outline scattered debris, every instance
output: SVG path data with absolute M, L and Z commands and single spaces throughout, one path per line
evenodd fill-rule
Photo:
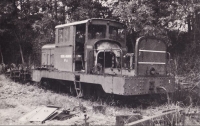
M 42 123 L 50 116 L 59 108 L 44 107 L 43 107 L 32 117 L 31 117 L 29 121 L 32 122 L 42 122 Z
M 83 105 L 79 103 L 79 105 L 74 107 L 73 110 L 74 111 L 78 111 L 85 112 L 86 111 L 86 107 L 83 106 Z
M 106 110 L 106 107 L 101 105 L 99 106 L 93 106 L 93 111 L 97 113 L 100 113 L 105 114 Z
M 85 119 L 84 117 L 85 126 L 89 126 L 89 122 L 86 121 L 89 119 L 89 118 L 86 113 L 84 115 Z
M 19 121 L 23 121 L 24 122 L 28 121 L 42 109 L 42 107 L 37 107 L 37 108 L 30 112 L 25 115 L 19 119 Z
M 70 118 L 74 116 L 80 112 L 76 112 L 72 111 L 72 112 L 68 109 L 69 110 L 65 110 L 62 108 L 54 106 L 44 106 L 42 107 L 38 107 L 32 111 L 28 113 L 19 119 L 19 121 L 39 122 L 44 123 L 45 123 L 46 120 L 51 120 L 55 119 L 60 120 L 65 120 Z
M 127 125 L 132 126 L 147 125 L 151 126 L 156 125 L 171 125 L 180 124 L 184 125 L 184 118 L 183 120 L 184 115 L 180 113 L 181 111 L 181 109 L 174 109 L 170 110 L 171 109 L 167 110 L 156 113 L 155 114 L 154 116 L 144 117 L 143 118 L 133 122 L 126 124 Z
M 191 119 L 196 120 L 194 121 L 200 122 L 200 112 L 197 110 L 190 110 L 190 108 L 187 112 L 183 111 L 183 114 Z

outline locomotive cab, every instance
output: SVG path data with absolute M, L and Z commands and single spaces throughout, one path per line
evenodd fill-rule
M 122 68 L 122 55 L 126 53 L 126 28 L 124 24 L 114 21 L 109 20 L 93 19 L 89 19 L 91 20 L 86 20 L 78 22 L 62 25 L 56 26 L 56 46 L 55 53 L 56 61 L 55 68 L 61 71 L 76 71 L 88 73 L 97 73 L 101 74 L 108 73 L 114 73 L 104 69 L 111 68 Z

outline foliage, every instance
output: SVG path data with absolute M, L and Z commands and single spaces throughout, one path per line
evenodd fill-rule
M 175 74 L 186 74 L 191 72 L 196 73 L 199 71 L 199 65 L 198 56 L 200 52 L 199 47 L 200 39 L 198 34 L 200 33 L 199 29 L 200 27 L 200 23 L 198 14 L 200 10 L 200 1 L 180 0 L 134 0 L 130 1 L 124 0 L 120 0 L 118 3 L 117 1 L 114 7 L 113 5 L 113 16 L 122 22 L 126 23 L 131 34 L 130 36 L 135 38 L 130 38 L 131 42 L 135 42 L 138 37 L 142 35 L 149 36 L 155 36 L 160 37 L 165 39 L 169 46 L 169 50 L 167 50 L 171 53 L 173 60 L 173 68 Z
M 1 23 L 0 32 L 0 38 L 2 38 L 0 44 L 3 48 L 2 52 L 5 58 L 5 62 L 8 63 L 14 62 L 15 63 L 23 63 L 24 59 L 26 63 L 33 59 L 39 66 L 39 62 L 41 50 L 41 46 L 47 43 L 54 43 L 55 37 L 55 25 L 62 24 L 66 22 L 66 20 L 70 21 L 87 19 L 88 18 L 92 18 L 105 17 L 108 8 L 102 6 L 100 2 L 87 0 L 82 1 L 78 0 L 71 0 L 67 1 L 63 0 L 8 0 L 2 0 L 0 3 L 0 25 Z M 7 56 L 12 58 L 8 60 Z M 14 51 L 8 51 L 12 49 Z
M 22 63 L 22 58 L 27 63 L 32 61 L 39 65 L 40 61 L 41 46 L 48 43 L 54 43 L 55 37 L 55 26 L 59 24 L 91 18 L 109 18 L 120 21 L 127 24 L 128 28 L 127 44 L 129 52 L 133 52 L 135 43 L 137 38 L 143 35 L 148 36 L 157 36 L 165 39 L 169 46 L 169 52 L 171 53 L 173 60 L 175 74 L 186 74 L 191 72 L 198 73 L 200 64 L 198 59 L 200 44 L 200 19 L 199 13 L 200 9 L 200 2 L 196 0 L 122 0 L 114 1 L 106 0 L 0 0 L 0 40 L 1 51 L 3 54 L 5 63 Z
M 162 0 L 134 0 L 132 1 L 123 1 L 119 2 L 118 6 L 114 8 L 113 15 L 118 18 L 119 18 L 119 20 L 126 23 L 129 29 L 134 31 L 135 33 L 139 33 L 137 37 L 140 36 L 144 35 L 151 36 L 156 36 L 163 37 L 169 39 L 167 35 L 168 29 L 168 23 L 170 22 L 174 22 L 176 19 L 174 14 L 175 8 L 171 7 L 174 5 L 171 2 Z
M 67 14 L 69 15 L 69 19 L 73 21 L 82 20 L 90 18 L 105 18 L 109 16 L 109 8 L 104 6 L 99 2 L 90 0 L 81 0 L 83 1 L 77 0 L 69 0 L 65 2 L 66 6 L 68 6 Z

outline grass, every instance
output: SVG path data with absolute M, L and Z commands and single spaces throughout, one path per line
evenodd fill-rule
M 151 116 L 158 112 L 162 110 L 178 107 L 176 104 L 167 104 L 159 106 L 150 106 L 146 109 L 142 109 L 141 107 L 133 108 L 129 108 L 125 106 L 115 107 L 117 106 L 112 106 L 113 102 L 108 103 L 103 105 L 107 106 L 105 114 L 98 113 L 94 112 L 92 106 L 101 105 L 104 103 L 101 100 L 94 102 L 88 100 L 80 99 L 70 96 L 66 94 L 58 94 L 48 90 L 44 90 L 36 86 L 29 84 L 21 84 L 13 82 L 2 75 L 0 75 L 0 116 L 1 116 L 0 121 L 0 125 L 22 125 L 20 124 L 27 125 L 34 125 L 38 123 L 22 122 L 18 121 L 20 117 L 29 112 L 35 108 L 44 105 L 53 105 L 61 107 L 65 109 L 69 109 L 73 110 L 75 106 L 83 105 L 87 110 L 87 115 L 89 118 L 88 122 L 92 125 L 115 125 L 115 117 L 118 115 L 131 115 L 135 113 L 140 113 L 144 116 Z M 81 112 L 76 116 L 70 119 L 62 121 L 54 120 L 45 122 L 45 125 L 80 125 L 84 124 L 84 113 Z M 196 109 L 198 108 L 193 108 Z M 198 123 L 193 123 L 196 124 Z
M 36 86 L 28 84 L 25 84 L 25 85 L 13 82 L 2 75 L 0 75 L 0 111 L 1 115 L 0 122 L 1 125 L 20 124 L 31 124 L 33 123 L 25 122 L 19 122 L 18 119 L 26 113 L 30 111 L 39 106 L 45 105 L 53 105 L 61 107 L 65 109 L 69 109 L 73 110 L 74 106 L 79 106 L 80 103 L 85 107 L 87 108 L 87 114 L 90 118 L 88 122 L 95 125 L 99 124 L 103 125 L 108 124 L 112 125 L 115 124 L 115 119 L 114 115 L 116 115 L 115 109 L 114 107 L 108 108 L 106 109 L 108 110 L 105 115 L 104 115 L 100 113 L 94 113 L 92 109 L 93 104 L 94 105 L 99 105 L 99 103 L 95 102 L 87 101 L 82 99 L 78 99 L 65 94 L 58 94 L 48 90 L 47 91 L 40 88 Z M 55 121 L 55 120 L 47 122 L 44 124 L 55 125 L 59 125 L 68 124 L 72 125 L 76 124 L 79 125 L 84 124 L 84 113 L 80 113 L 79 115 L 70 119 L 63 121 Z M 8 116 L 10 115 L 7 113 L 12 113 L 12 116 Z

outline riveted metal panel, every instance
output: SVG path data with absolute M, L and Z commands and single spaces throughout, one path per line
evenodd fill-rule
M 139 78 L 130 77 L 126 77 L 128 78 L 125 78 L 124 93 L 126 95 L 133 95 L 141 93 L 139 92 L 141 91 L 139 91 L 142 86 L 143 88 L 143 83 L 141 83 L 143 80 Z
M 175 85 L 175 79 L 172 77 L 129 77 L 125 79 L 125 86 L 124 84 L 125 95 L 138 95 L 154 93 L 167 93 L 164 91 L 159 90 L 161 86 L 165 88 L 167 92 L 172 92 L 176 89 L 174 89 Z

